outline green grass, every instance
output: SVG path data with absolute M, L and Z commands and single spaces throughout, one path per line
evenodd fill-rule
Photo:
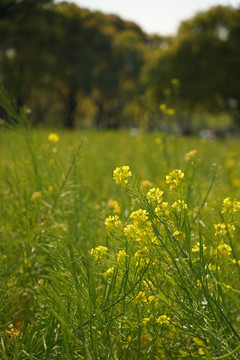
M 59 141 L 55 143 L 48 141 L 49 130 L 32 130 L 17 125 L 12 131 L 0 127 L 0 269 L 1 276 L 0 293 L 0 354 L 2 359 L 223 359 L 240 359 L 239 338 L 240 334 L 239 313 L 239 266 L 233 263 L 240 259 L 238 213 L 221 213 L 224 199 L 228 197 L 239 199 L 240 179 L 239 143 L 237 139 L 207 141 L 197 138 L 175 137 L 157 133 L 141 133 L 133 137 L 128 132 L 58 131 Z M 113 181 L 113 169 L 128 164 L 133 175 L 124 189 Z M 168 213 L 155 212 L 158 201 L 152 202 L 147 195 L 150 188 L 159 188 L 164 192 L 162 200 L 168 203 Z M 182 169 L 184 177 L 176 188 L 171 191 L 165 177 L 174 169 Z M 230 228 L 222 235 L 217 235 L 213 224 L 234 224 L 233 237 Z M 109 250 L 99 258 L 94 258 L 92 249 L 103 246 Z M 133 213 L 139 209 L 147 210 L 147 219 L 135 219 Z M 104 219 L 115 215 L 120 218 L 112 219 L 112 231 L 106 231 Z M 179 211 L 171 205 L 182 199 L 188 206 Z M 185 158 L 185 154 L 194 149 L 198 152 L 189 162 Z M 142 180 L 148 180 L 153 185 L 143 186 Z M 133 225 L 129 234 L 125 231 L 127 225 Z M 178 237 L 174 231 L 181 231 L 184 235 Z M 222 244 L 229 245 L 224 250 Z M 123 256 L 118 258 L 119 250 Z

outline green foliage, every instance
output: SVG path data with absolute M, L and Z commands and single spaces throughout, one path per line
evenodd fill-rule
M 206 142 L 206 139 L 170 137 L 160 133 L 139 133 L 132 136 L 126 132 L 62 132 L 57 133 L 40 130 L 31 131 L 24 114 L 11 104 L 6 94 L 2 91 L 1 104 L 16 122 L 15 127 L 0 128 L 0 275 L 0 322 L 0 353 L 2 359 L 134 359 L 165 359 L 239 359 L 239 258 L 239 217 L 240 203 L 236 195 L 240 187 L 239 178 L 238 141 L 232 140 Z M 121 166 L 114 171 L 115 184 L 112 175 L 117 164 Z

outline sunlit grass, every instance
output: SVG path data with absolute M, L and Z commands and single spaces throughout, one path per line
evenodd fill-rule
M 231 139 L 221 141 L 169 136 L 164 134 L 139 132 L 133 136 L 127 131 L 113 132 L 27 130 L 26 127 L 12 130 L 0 129 L 0 258 L 1 282 L 0 288 L 1 332 L 0 354 L 2 359 L 198 359 L 239 359 L 239 261 L 240 257 L 238 204 L 240 184 L 239 140 Z M 121 175 L 127 182 L 119 182 L 123 187 L 116 184 L 113 178 L 114 168 L 128 166 L 132 176 Z M 236 199 L 235 203 L 223 200 L 229 197 Z M 181 173 L 171 172 L 180 169 Z

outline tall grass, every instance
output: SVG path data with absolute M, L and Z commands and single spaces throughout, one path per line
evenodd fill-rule
M 0 354 L 3 359 L 240 359 L 239 336 L 239 225 L 239 180 L 238 143 L 234 140 L 208 142 L 197 138 L 177 138 L 155 133 L 149 134 L 141 133 L 133 137 L 125 131 L 101 133 L 89 132 L 61 132 L 50 138 L 47 131 L 30 129 L 26 109 L 19 110 L 5 98 L 4 106 L 16 124 L 9 129 L 2 128 L 0 135 L 1 170 L 0 181 L 0 260 L 1 282 L 0 290 L 1 328 Z M 117 170 L 113 179 L 113 170 L 118 166 Z

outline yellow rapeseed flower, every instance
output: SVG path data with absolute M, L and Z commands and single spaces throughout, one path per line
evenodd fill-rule
M 141 303 L 145 303 L 147 302 L 147 298 L 146 297 L 145 292 L 140 291 L 137 295 L 133 301 L 133 304 Z
M 48 140 L 51 142 L 55 143 L 59 141 L 59 135 L 55 133 L 50 133 L 48 136 Z
M 118 216 L 116 215 L 112 216 L 109 216 L 107 219 L 106 217 L 105 224 L 107 232 L 111 232 L 120 228 L 122 224 Z
M 121 210 L 120 211 L 119 203 L 117 201 L 110 198 L 108 201 L 107 206 L 107 208 L 113 211 L 113 213 L 118 214 L 120 214 Z
M 159 323 L 161 326 L 162 324 L 169 325 L 170 321 L 170 318 L 165 315 L 160 315 L 162 316 L 158 317 L 157 321 L 156 319 L 157 323 Z
M 181 231 L 176 230 L 172 235 L 172 236 L 176 238 L 176 240 L 180 242 L 181 243 L 183 243 L 186 237 L 185 233 L 184 233 Z
M 114 267 L 109 268 L 104 274 L 103 274 L 105 278 L 112 276 L 114 272 Z
M 126 251 L 124 250 L 120 250 L 117 255 L 117 261 L 119 262 L 123 262 L 125 259 L 127 255 L 126 256 Z
M 232 214 L 236 214 L 240 209 L 240 202 L 234 199 L 228 197 L 223 200 L 223 207 L 221 212 L 224 213 Z
M 107 247 L 103 246 L 99 246 L 91 250 L 91 254 L 93 257 L 95 261 L 102 258 L 102 256 L 106 254 L 108 250 Z
M 187 209 L 187 204 L 182 200 L 177 200 L 179 201 L 175 201 L 172 205 L 172 208 L 176 210 L 178 212 L 180 212 L 184 210 L 185 209 Z
M 130 170 L 129 166 L 121 166 L 123 167 L 118 167 L 114 170 L 113 175 L 113 177 L 116 183 L 117 184 L 123 187 L 127 187 L 126 186 L 128 182 L 128 177 L 131 177 L 132 175 L 131 171 Z
M 175 189 L 178 185 L 180 180 L 184 178 L 184 173 L 180 170 L 177 169 L 170 172 L 166 177 L 166 183 L 170 185 L 170 190 L 171 190 Z
M 142 209 L 139 209 L 131 213 L 130 218 L 131 219 L 132 219 L 135 225 L 142 225 L 148 221 L 148 215 L 147 211 Z
M 147 198 L 149 201 L 150 202 L 154 204 L 157 204 L 162 202 L 163 191 L 162 191 L 158 188 L 153 188 L 149 190 L 147 194 Z
M 31 200 L 35 200 L 39 198 L 41 198 L 42 194 L 41 192 L 34 192 L 31 197 Z
M 168 202 L 162 202 L 161 204 L 157 204 L 159 205 L 155 208 L 155 212 L 158 217 L 163 216 L 167 216 L 169 215 L 169 211 L 168 209 L 169 205 Z
M 219 254 L 223 256 L 228 257 L 232 254 L 231 253 L 232 250 L 230 246 L 222 242 L 217 248 L 215 251 L 215 255 Z
M 197 150 L 191 150 L 190 152 L 186 153 L 185 158 L 185 160 L 189 161 L 190 160 L 194 157 L 195 157 L 195 156 L 197 152 Z

